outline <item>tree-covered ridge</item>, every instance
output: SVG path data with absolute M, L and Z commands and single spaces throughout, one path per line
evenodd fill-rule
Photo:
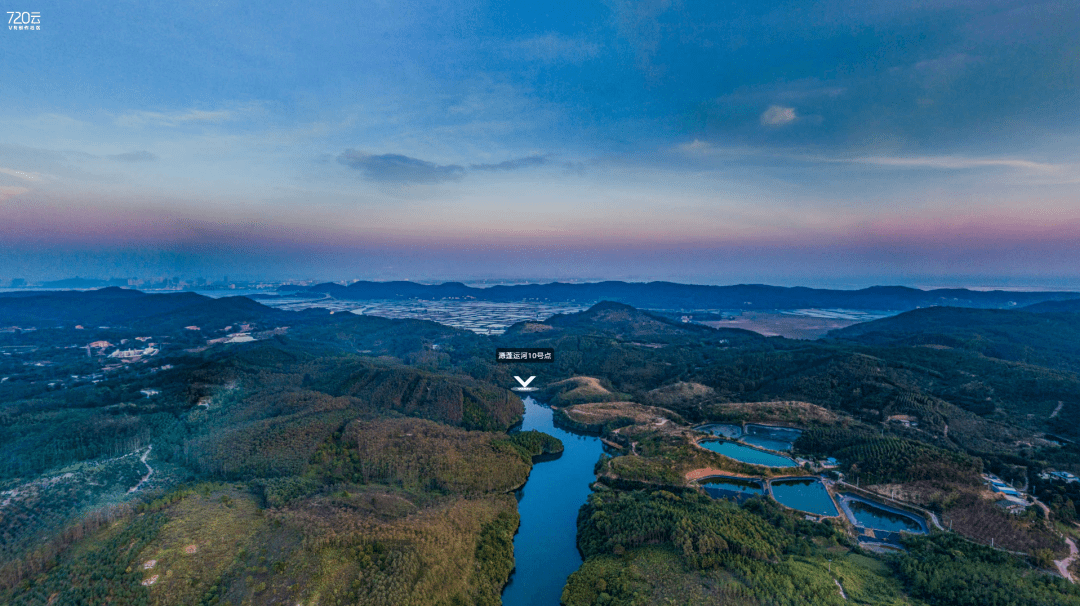
M 755 498 L 742 507 L 688 491 L 678 495 L 664 491 L 612 492 L 595 493 L 579 515 L 579 544 L 587 562 L 570 577 L 562 598 L 568 606 L 599 604 L 642 606 L 672 600 L 676 603 L 718 603 L 808 605 L 845 603 L 836 584 L 840 582 L 849 596 L 860 603 L 909 604 L 900 587 L 869 559 L 844 559 L 843 533 L 830 524 L 811 523 L 784 511 L 767 501 Z
M 592 494 L 579 515 L 579 549 L 586 558 L 602 554 L 623 554 L 626 550 L 645 545 L 669 543 L 677 547 L 694 568 L 711 568 L 721 565 L 727 558 L 740 557 L 773 562 L 788 545 L 788 538 L 779 530 L 766 524 L 744 509 L 691 492 L 680 495 L 665 491 L 646 492 L 642 491 L 624 492 L 605 491 Z M 827 525 L 817 525 L 812 530 L 829 533 Z
M 1013 310 L 967 309 L 955 307 L 934 307 L 910 311 L 897 316 L 854 325 L 831 332 L 829 337 L 874 345 L 930 345 L 957 348 L 975 352 L 991 357 L 1080 372 L 1080 348 L 1077 344 L 1080 333 L 1080 317 L 1073 313 L 1035 313 L 1040 309 Z M 1047 308 L 1075 306 L 1075 302 L 1051 303 Z
M 381 407 L 414 416 L 424 416 L 472 429 L 504 430 L 520 419 L 523 409 L 520 399 L 508 390 L 480 383 L 468 377 L 437 375 L 412 369 L 396 367 L 390 368 L 362 367 L 350 372 L 334 391 L 377 404 Z
M 548 301 L 616 301 L 637 307 L 667 309 L 800 309 L 815 307 L 880 310 L 901 310 L 933 305 L 958 305 L 974 307 L 1005 308 L 1042 301 L 1076 298 L 1078 293 L 1047 292 L 974 291 L 966 289 L 943 289 L 923 290 L 899 286 L 876 286 L 853 291 L 747 284 L 723 286 L 681 284 L 669 282 L 638 283 L 617 281 L 510 285 L 476 288 L 457 282 L 427 285 L 404 281 L 382 282 L 358 281 L 347 286 L 331 283 L 312 286 L 307 292 L 327 293 L 342 299 L 414 299 L 435 300 L 449 298 L 497 301 L 543 300 Z
M 419 419 L 380 419 L 355 421 L 346 426 L 341 437 L 327 442 L 314 454 L 314 462 L 330 481 L 347 481 L 357 484 L 380 484 L 396 486 L 409 490 L 426 490 L 448 493 L 470 494 L 511 491 L 523 485 L 531 468 L 531 456 L 562 450 L 556 439 L 537 432 L 510 435 L 464 430 Z
M 139 546 L 138 562 L 124 562 L 125 576 L 110 576 L 109 595 L 144 596 L 150 605 L 306 602 L 341 604 L 364 603 L 495 604 L 513 566 L 512 537 L 517 525 L 513 496 L 506 494 L 525 482 L 534 457 L 561 451 L 558 440 L 535 432 L 505 433 L 520 417 L 523 406 L 515 394 L 464 373 L 437 368 L 446 361 L 420 359 L 434 338 L 461 365 L 473 360 L 472 337 L 431 323 L 394 322 L 356 317 L 326 325 L 300 325 L 288 335 L 240 345 L 170 350 L 167 362 L 150 374 L 136 365 L 102 381 L 61 391 L 36 388 L 33 380 L 0 386 L 0 392 L 33 394 L 34 398 L 17 398 L 0 409 L 0 457 L 21 463 L 5 470 L 13 482 L 72 463 L 55 474 L 90 480 L 78 461 L 120 453 L 123 472 L 105 495 L 76 494 L 69 508 L 33 527 L 6 507 L 0 518 L 6 549 L 0 562 L 0 604 L 25 593 L 29 604 L 46 604 L 55 597 L 53 567 L 90 566 L 78 554 L 107 540 L 107 530 L 85 525 L 60 533 L 87 508 L 151 497 L 186 479 L 224 480 L 236 483 L 171 499 L 157 510 L 167 517 L 162 527 Z M 43 479 L 41 502 L 48 502 L 65 483 Z M 122 514 L 110 529 L 138 526 L 142 516 Z M 401 357 L 364 355 L 356 346 L 383 346 L 382 353 L 399 352 Z M 153 467 L 148 485 L 137 493 L 127 493 Z M 29 552 L 26 545 L 52 537 L 47 549 Z M 111 603 L 100 591 L 85 604 Z M 11 507 L 22 506 L 31 493 L 22 490 Z M 139 391 L 148 386 L 159 391 L 152 399 Z M 316 538 L 304 529 L 324 529 Z M 417 569 L 431 572 L 418 581 Z M 144 465 L 138 453 L 151 455 Z
M 857 479 L 866 484 L 936 480 L 973 484 L 978 483 L 978 475 L 982 470 L 982 461 L 959 452 L 941 449 L 922 442 L 891 436 L 887 437 L 851 427 L 815 427 L 803 432 L 795 443 L 795 450 L 821 457 L 835 457 L 844 463 L 844 468 L 853 481 Z
M 24 579 L 6 591 L 0 590 L 0 597 L 11 606 L 34 606 L 50 604 L 129 604 L 133 606 L 148 606 L 152 603 L 149 590 L 140 584 L 144 577 L 136 566 L 138 555 L 156 536 L 167 520 L 163 513 L 155 513 L 142 516 L 118 528 L 106 529 L 95 534 L 91 539 L 48 563 L 48 573 Z
M 997 359 L 970 350 L 838 342 L 811 343 L 681 326 L 615 304 L 551 322 L 549 330 L 510 332 L 502 337 L 481 337 L 435 324 L 323 313 L 285 315 L 289 329 L 254 343 L 214 344 L 188 329 L 150 337 L 163 344 L 162 358 L 101 373 L 85 342 L 145 338 L 141 328 L 63 329 L 0 333 L 0 374 L 12 378 L 0 384 L 0 450 L 2 573 L 1 603 L 22 583 L 46 589 L 59 581 L 48 570 L 68 566 L 112 536 L 80 515 L 101 506 L 157 498 L 179 482 L 226 481 L 159 506 L 168 519 L 136 559 L 161 562 L 132 580 L 149 580 L 152 570 L 172 571 L 146 590 L 155 604 L 224 603 L 493 603 L 513 564 L 508 548 L 517 523 L 510 491 L 524 481 L 533 458 L 558 451 L 558 442 L 543 434 L 506 432 L 521 415 L 521 402 L 502 386 L 535 369 L 557 391 L 591 400 L 615 399 L 651 413 L 642 419 L 616 411 L 604 437 L 621 453 L 598 464 L 604 500 L 649 485 L 650 495 L 598 507 L 615 521 L 602 532 L 582 530 L 596 550 L 571 584 L 574 603 L 661 603 L 670 595 L 687 602 L 839 603 L 838 580 L 851 599 L 865 603 L 909 603 L 893 574 L 853 551 L 844 555 L 816 525 L 757 501 L 744 508 L 715 509 L 706 497 L 684 494 L 689 470 L 765 476 L 809 471 L 764 470 L 694 446 L 690 424 L 719 420 L 792 422 L 808 430 L 801 451 L 839 458 L 850 479 L 892 482 L 879 488 L 938 511 L 943 523 L 977 540 L 1032 554 L 1041 567 L 1061 551 L 1060 540 L 1037 510 L 1016 517 L 993 505 L 972 481 L 981 467 L 1019 484 L 1044 467 L 1080 471 L 1075 447 L 1080 381 L 1071 373 Z M 555 364 L 497 365 L 491 352 L 502 345 L 556 347 Z M 1070 488 L 1036 483 L 1036 494 L 1049 498 L 1054 522 L 1076 508 Z M 842 576 L 828 576 L 824 549 L 837 549 Z M 120 516 L 112 532 L 145 518 Z M 100 490 L 74 490 L 85 481 L 108 483 Z M 214 542 L 224 536 L 239 538 L 227 549 Z M 128 493 L 153 466 L 147 485 Z M 430 568 L 450 581 L 419 573 Z M 196 559 L 184 550 L 198 543 Z
M 913 595 L 935 606 L 1022 606 L 1026 605 L 1065 606 L 1080 604 L 1080 588 L 1061 578 L 1033 570 L 1021 560 L 993 549 L 976 545 L 952 535 L 940 534 L 929 537 L 911 537 L 905 541 L 907 552 L 895 560 L 893 565 Z

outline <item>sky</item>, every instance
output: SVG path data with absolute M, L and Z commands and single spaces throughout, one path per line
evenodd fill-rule
M 0 286 L 12 278 L 169 276 L 250 279 L 572 280 L 611 279 L 855 287 L 883 284 L 1080 288 L 1080 2 L 991 0 L 605 1 L 372 1 L 322 5 L 308 2 L 30 2 L 16 7 L 35 12 L 36 30 L 0 30 Z

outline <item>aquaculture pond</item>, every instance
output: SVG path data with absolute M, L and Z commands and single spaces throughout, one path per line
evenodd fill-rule
M 709 424 L 695 428 L 699 431 L 715 436 L 739 441 L 743 443 L 774 451 L 789 451 L 803 431 L 798 429 L 785 427 L 755 424 L 746 424 L 745 431 L 741 425 L 729 424 Z
M 712 498 L 726 498 L 741 502 L 747 499 L 763 495 L 764 489 L 760 481 L 722 476 L 701 478 L 698 483 Z
M 783 451 L 789 451 L 802 432 L 801 430 L 792 428 L 752 424 L 747 424 L 741 442 L 772 450 Z
M 840 514 L 822 482 L 817 479 L 793 479 L 775 480 L 770 483 L 771 492 L 776 501 L 790 508 L 817 515 L 828 516 L 836 516 Z
M 904 513 L 889 507 L 873 503 L 851 495 L 842 495 L 841 502 L 854 523 L 869 529 L 893 532 L 906 531 L 914 533 L 924 533 L 928 531 L 925 522 L 910 514 Z
M 699 443 L 702 447 L 739 461 L 769 467 L 793 467 L 798 465 L 793 459 L 775 453 L 767 452 L 748 446 L 728 441 L 704 441 Z
M 515 569 L 502 595 L 502 603 L 507 606 L 558 606 L 568 576 L 580 567 L 582 562 L 576 543 L 578 511 L 590 493 L 590 484 L 595 480 L 594 467 L 603 450 L 600 438 L 573 433 L 555 426 L 551 409 L 527 397 L 522 430 L 538 430 L 559 438 L 565 447 L 559 459 L 536 463 L 519 497 L 520 528 L 514 540 Z
M 742 431 L 741 426 L 729 424 L 711 424 L 697 427 L 697 430 L 719 437 L 724 437 L 732 439 L 739 439 L 742 435 Z

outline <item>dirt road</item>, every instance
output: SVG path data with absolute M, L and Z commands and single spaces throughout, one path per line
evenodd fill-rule
M 140 458 L 141 462 L 147 467 L 147 472 L 135 486 L 129 489 L 128 493 L 136 492 L 150 477 L 153 473 L 152 467 L 146 462 L 152 448 L 150 444 Z
M 1069 570 L 1070 565 L 1078 558 L 1078 548 L 1074 540 L 1071 538 L 1066 537 L 1065 539 L 1070 549 L 1070 555 L 1065 559 L 1054 562 L 1062 576 L 1074 583 L 1076 582 Z

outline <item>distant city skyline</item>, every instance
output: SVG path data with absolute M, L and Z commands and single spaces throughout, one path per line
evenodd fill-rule
M 617 280 L 859 287 L 879 284 L 1080 289 L 1080 5 L 1074 2 L 995 0 L 740 2 L 502 2 L 404 1 L 355 4 L 262 3 L 257 10 L 232 0 L 203 6 L 56 2 L 40 10 L 40 31 L 0 31 L 5 57 L 0 72 L 0 282 L 143 275 L 232 276 L 236 279 Z

